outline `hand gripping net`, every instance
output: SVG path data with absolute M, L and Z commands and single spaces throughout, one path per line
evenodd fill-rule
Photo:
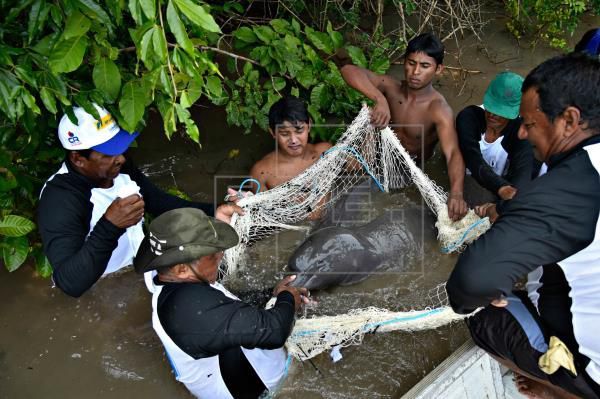
M 232 225 L 240 237 L 239 245 L 226 251 L 221 267 L 224 274 L 232 274 L 243 265 L 245 248 L 251 243 L 269 235 L 280 229 L 305 229 L 295 224 L 334 204 L 339 197 L 366 178 L 372 178 L 380 189 L 387 192 L 391 188 L 404 186 L 410 181 L 415 183 L 429 207 L 437 216 L 438 237 L 444 252 L 453 252 L 461 249 L 489 228 L 490 224 L 487 218 L 481 219 L 471 210 L 461 221 L 453 222 L 449 219 L 446 206 L 447 194 L 424 174 L 400 143 L 397 137 L 389 127 L 378 133 L 370 123 L 370 115 L 365 106 L 350 125 L 334 147 L 301 174 L 289 181 L 270 190 L 242 199 L 237 203 L 246 211 L 243 216 L 233 215 Z M 436 287 L 436 300 L 431 302 L 431 307 L 424 310 L 404 312 L 394 312 L 377 308 L 355 309 L 346 314 L 298 320 L 286 344 L 290 354 L 300 359 L 308 359 L 332 347 L 339 345 L 346 346 L 360 343 L 365 333 L 397 330 L 414 331 L 438 327 L 463 317 L 452 312 L 445 297 L 445 285 Z
M 363 107 L 360 113 L 349 126 L 336 145 L 305 171 L 288 182 L 269 190 L 242 199 L 237 203 L 246 211 L 244 216 L 233 215 L 232 225 L 240 237 L 240 242 L 237 246 L 226 251 L 222 267 L 224 274 L 231 274 L 243 265 L 243 254 L 249 243 L 259 240 L 280 229 L 304 229 L 293 224 L 304 220 L 335 203 L 337 199 L 351 188 L 366 178 L 372 178 L 382 191 L 389 191 L 390 187 L 402 187 L 409 182 L 407 177 L 416 184 L 428 206 L 437 216 L 438 237 L 444 252 L 451 252 L 460 250 L 490 228 L 488 218 L 480 219 L 471 209 L 462 221 L 454 222 L 449 219 L 446 206 L 447 194 L 438 186 L 418 167 L 389 127 L 378 133 L 370 123 L 370 114 L 367 107 Z

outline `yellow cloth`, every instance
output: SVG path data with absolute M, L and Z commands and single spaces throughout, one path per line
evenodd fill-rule
M 549 347 L 546 353 L 539 358 L 538 363 L 541 370 L 548 374 L 552 374 L 558 370 L 561 366 L 570 371 L 573 375 L 577 375 L 572 354 L 564 343 L 559 338 L 552 336 L 550 338 Z

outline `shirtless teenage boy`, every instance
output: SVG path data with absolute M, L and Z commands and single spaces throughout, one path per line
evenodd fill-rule
M 331 147 L 330 143 L 324 142 L 313 144 L 308 143 L 311 123 L 307 109 L 303 101 L 295 97 L 290 96 L 280 100 L 273 105 L 269 112 L 269 131 L 277 143 L 277 148 L 257 162 L 250 170 L 250 176 L 260 182 L 262 191 L 273 188 L 290 180 L 301 173 L 319 159 L 322 153 Z M 252 191 L 256 191 L 255 185 Z
M 443 69 L 444 46 L 432 33 L 424 33 L 412 39 L 406 47 L 404 68 L 406 80 L 399 81 L 388 75 L 378 75 L 366 69 L 350 64 L 343 65 L 340 70 L 345 82 L 375 102 L 372 112 L 372 123 L 382 128 L 390 124 L 404 147 L 418 162 L 428 160 L 433 154 L 434 147 L 438 140 L 447 162 L 450 185 L 450 192 L 447 205 L 449 217 L 453 220 L 460 220 L 467 213 L 467 206 L 463 198 L 463 186 L 465 166 L 458 144 L 458 140 L 454 125 L 453 112 L 443 96 L 432 87 L 434 77 L 440 75 Z

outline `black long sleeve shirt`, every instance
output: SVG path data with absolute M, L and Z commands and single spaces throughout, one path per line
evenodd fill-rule
M 53 269 L 53 279 L 56 285 L 67 294 L 74 297 L 79 297 L 93 285 L 105 272 L 112 253 L 118 245 L 119 238 L 126 230 L 115 226 L 103 216 L 98 221 L 90 232 L 90 227 L 93 205 L 90 201 L 91 191 L 95 186 L 92 181 L 74 170 L 67 160 L 65 162 L 69 173 L 57 174 L 44 187 L 38 206 L 37 219 L 45 253 Z M 214 215 L 214 207 L 210 204 L 191 202 L 166 193 L 159 189 L 128 160 L 123 166 L 120 173 L 129 175 L 138 185 L 145 202 L 145 211 L 152 215 L 157 216 L 168 210 L 184 207 L 195 207 L 201 209 L 210 215 Z
M 600 325 L 600 233 L 599 223 L 600 207 L 600 136 L 593 136 L 566 153 L 558 154 L 550 158 L 548 173 L 535 179 L 513 199 L 505 204 L 501 216 L 491 229 L 470 245 L 460 257 L 447 283 L 447 290 L 452 308 L 459 313 L 467 313 L 488 304 L 493 300 L 510 294 L 516 281 L 534 271 L 529 277 L 530 295 L 538 311 L 543 327 L 552 335 L 557 335 L 582 362 L 590 362 L 583 355 L 590 357 L 595 363 L 596 382 L 600 382 L 600 344 L 592 329 Z
M 511 120 L 502 132 L 503 139 L 500 144 L 508 154 L 509 168 L 505 177 L 496 174 L 484 159 L 481 153 L 479 144 L 482 134 L 486 129 L 485 111 L 479 106 L 472 105 L 465 108 L 457 115 L 456 124 L 460 148 L 467 167 L 477 182 L 485 188 L 496 194 L 499 188 L 508 185 L 521 189 L 527 185 L 531 180 L 535 162 L 531 146 L 527 140 L 518 139 L 518 133 L 521 123 L 521 118 Z

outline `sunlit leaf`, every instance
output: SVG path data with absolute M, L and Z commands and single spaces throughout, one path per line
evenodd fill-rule
M 155 0 L 139 0 L 140 4 L 141 7 L 145 15 L 150 19 L 154 19 L 156 14 L 156 7 Z
M 211 32 L 220 33 L 221 31 L 219 27 L 216 23 L 213 17 L 202 7 L 194 3 L 190 0 L 173 0 L 177 7 L 191 22 L 205 30 Z
M 28 219 L 24 217 L 16 215 L 5 215 L 0 221 L 0 235 L 11 237 L 18 237 L 23 236 L 27 234 L 32 231 L 35 227 L 34 223 Z
M 243 26 L 245 27 L 241 27 L 233 32 L 233 36 L 238 39 L 246 43 L 254 43 L 257 41 L 257 37 L 253 30 L 251 28 L 247 27 Z

